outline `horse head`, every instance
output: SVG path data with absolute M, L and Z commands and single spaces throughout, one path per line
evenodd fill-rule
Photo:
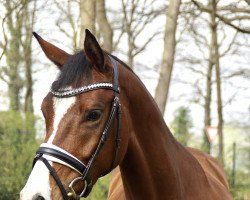
M 94 36 L 87 29 L 84 44 L 84 50 L 72 55 L 69 54 L 50 43 L 46 41 L 36 33 L 34 34 L 46 56 L 54 63 L 56 64 L 60 71 L 58 76 L 51 86 L 51 90 L 43 100 L 41 108 L 46 124 L 46 132 L 45 139 L 37 151 L 34 161 L 32 171 L 28 180 L 20 195 L 20 200 L 43 199 L 47 200 L 54 199 L 78 199 L 82 196 L 86 197 L 90 192 L 93 185 L 99 177 L 105 175 L 118 165 L 125 153 L 129 138 L 124 132 L 128 132 L 126 112 L 126 102 L 121 108 L 121 103 L 126 97 L 119 93 L 123 86 L 119 86 L 119 71 L 120 65 L 116 58 L 103 51 Z M 123 124 L 123 128 L 121 130 L 121 124 Z

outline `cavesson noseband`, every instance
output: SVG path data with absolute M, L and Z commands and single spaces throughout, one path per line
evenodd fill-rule
M 78 95 L 84 93 L 94 90 L 101 89 L 106 89 L 114 91 L 114 98 L 111 109 L 110 114 L 105 127 L 103 131 L 99 142 L 94 152 L 86 165 L 74 156 L 68 152 L 61 148 L 52 144 L 46 143 L 41 144 L 37 151 L 33 163 L 33 167 L 38 160 L 43 162 L 46 166 L 60 189 L 64 200 L 73 199 L 80 199 L 80 197 L 87 197 L 91 190 L 93 186 L 93 184 L 89 173 L 93 163 L 103 146 L 109 134 L 109 131 L 115 115 L 117 116 L 117 123 L 115 145 L 114 158 L 109 171 L 111 171 L 115 166 L 117 161 L 120 144 L 120 138 L 121 116 L 121 107 L 119 99 L 119 72 L 118 63 L 113 57 L 109 56 L 112 62 L 113 68 L 113 83 L 96 83 L 74 89 L 70 89 L 55 91 L 50 91 L 54 96 L 60 98 L 65 98 Z M 68 192 L 67 192 L 53 167 L 52 168 L 51 162 L 55 162 L 66 166 L 72 169 L 77 172 L 80 176 L 76 178 L 69 184 L 69 188 Z M 82 192 L 78 195 L 73 188 L 75 184 L 81 180 L 84 184 L 84 188 Z

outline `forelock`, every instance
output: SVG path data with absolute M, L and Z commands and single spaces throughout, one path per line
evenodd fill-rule
M 70 86 L 74 88 L 79 87 L 81 83 L 84 79 L 88 81 L 91 79 L 91 74 L 92 68 L 90 63 L 87 59 L 83 51 L 81 51 L 71 56 L 69 60 L 63 65 L 59 74 L 56 80 L 52 85 L 51 88 L 54 92 L 59 90 Z

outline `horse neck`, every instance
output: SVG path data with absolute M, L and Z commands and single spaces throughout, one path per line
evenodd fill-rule
M 130 102 L 128 108 L 132 124 L 131 135 L 126 154 L 120 166 L 125 192 L 128 199 L 161 199 L 164 195 L 164 199 L 183 199 L 186 188 L 192 184 L 189 179 L 191 171 L 188 170 L 195 170 L 201 175 L 204 174 L 196 160 L 188 153 L 186 149 L 175 140 L 167 127 L 159 110 L 155 102 L 144 86 L 134 74 L 130 79 L 126 76 L 127 87 L 125 92 Z M 193 163 L 192 169 L 190 169 L 190 162 Z

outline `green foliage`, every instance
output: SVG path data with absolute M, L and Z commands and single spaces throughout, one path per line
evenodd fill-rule
M 173 121 L 170 125 L 171 130 L 172 130 L 174 135 L 179 142 L 186 146 L 187 146 L 188 141 L 190 138 L 190 129 L 192 126 L 192 121 L 189 113 L 190 113 L 189 109 L 185 107 L 181 107 L 177 109 L 175 113 L 176 113 Z
M 236 152 L 236 164 L 235 174 L 233 177 L 232 173 L 234 169 L 232 168 L 229 170 L 227 170 L 230 178 L 230 180 L 231 188 L 230 186 L 231 192 L 235 200 L 250 199 L 250 169 L 249 165 L 250 159 L 250 150 L 249 146 L 246 146 L 245 148 L 241 146 L 241 148 L 237 149 Z
M 232 188 L 231 189 L 231 193 L 233 196 L 234 200 L 246 200 L 250 199 L 250 184 L 248 185 L 238 185 Z
M 0 199 L 6 199 L 11 200 L 18 199 L 20 190 L 24 185 L 27 178 L 31 170 L 31 166 L 34 155 L 35 150 L 37 147 L 37 143 L 35 139 L 34 117 L 29 116 L 29 120 L 25 120 L 25 117 L 20 114 L 20 113 L 12 111 L 6 112 L 0 112 L 0 161 L 1 165 L 0 176 Z
M 110 175 L 106 175 L 105 177 L 100 178 L 96 184 L 95 184 L 93 189 L 88 198 L 86 199 L 89 200 L 106 200 L 108 195 L 108 188 L 110 179 Z

